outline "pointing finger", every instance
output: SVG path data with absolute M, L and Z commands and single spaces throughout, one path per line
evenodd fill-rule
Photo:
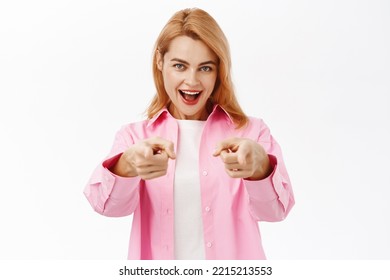
M 152 145 L 155 150 L 165 151 L 167 154 L 169 158 L 174 159 L 176 158 L 176 155 L 174 151 L 174 146 L 173 142 L 166 140 L 162 138 L 157 137 L 149 140 L 149 144 Z
M 244 165 L 246 164 L 246 160 L 249 153 L 249 151 L 245 148 L 244 147 L 240 149 L 237 152 L 237 160 L 239 164 Z
M 142 149 L 143 154 L 146 159 L 150 159 L 153 155 L 153 149 L 149 146 L 143 146 Z
M 222 160 L 225 164 L 233 164 L 238 163 L 237 154 L 235 153 L 229 152 L 229 150 L 222 150 L 220 154 L 220 156 Z
M 174 159 L 176 158 L 176 155 L 174 151 L 174 146 L 172 142 L 168 141 L 166 142 L 168 143 L 166 143 L 164 151 L 166 152 L 169 158 Z
M 230 138 L 222 141 L 217 144 L 213 154 L 213 156 L 219 156 L 223 150 L 230 150 L 236 147 L 236 143 L 234 139 L 235 138 Z

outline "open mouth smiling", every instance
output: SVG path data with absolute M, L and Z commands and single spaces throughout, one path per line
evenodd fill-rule
M 188 90 L 179 90 L 179 92 L 185 101 L 192 102 L 196 101 L 199 97 L 202 91 Z

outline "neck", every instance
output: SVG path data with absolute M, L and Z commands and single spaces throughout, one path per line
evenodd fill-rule
M 186 120 L 197 120 L 204 121 L 208 118 L 209 114 L 205 107 L 201 112 L 199 112 L 194 115 L 187 115 L 183 114 L 177 110 L 173 104 L 172 103 L 168 105 L 168 110 L 173 117 L 177 119 Z

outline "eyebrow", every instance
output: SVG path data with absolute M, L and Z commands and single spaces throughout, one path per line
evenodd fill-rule
M 182 59 L 177 58 L 174 58 L 170 60 L 173 61 L 179 62 L 184 64 L 189 65 L 190 63 Z M 199 66 L 210 64 L 216 65 L 216 62 L 215 62 L 211 60 L 207 61 L 206 61 L 199 64 Z

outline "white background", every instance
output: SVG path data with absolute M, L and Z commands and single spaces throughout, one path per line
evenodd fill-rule
M 268 259 L 390 259 L 390 182 L 389 178 L 390 134 L 390 2 L 383 0 L 273 1 L 48 1 L 0 1 L 0 8 L 0 199 L 0 259 L 126 259 L 132 217 L 116 218 L 103 217 L 94 212 L 83 195 L 83 189 L 93 169 L 109 152 L 115 133 L 123 124 L 143 119 L 143 113 L 155 92 L 151 72 L 152 47 L 161 29 L 174 12 L 183 8 L 196 6 L 205 9 L 219 22 L 231 45 L 233 65 L 233 76 L 239 100 L 247 114 L 263 118 L 282 147 L 296 197 L 296 205 L 286 220 L 279 223 L 260 223 L 264 245 Z

